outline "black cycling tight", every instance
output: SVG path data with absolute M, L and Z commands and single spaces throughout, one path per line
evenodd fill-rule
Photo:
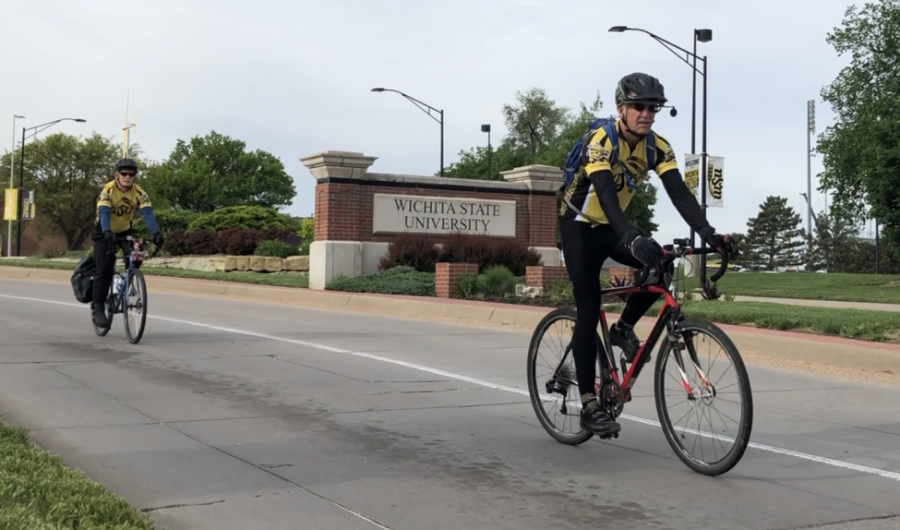
M 600 274 L 604 262 L 610 258 L 628 267 L 639 268 L 643 267 L 642 263 L 631 255 L 627 249 L 621 245 L 611 226 L 602 224 L 593 229 L 588 223 L 560 219 L 560 228 L 565 265 L 572 284 L 577 313 L 575 331 L 573 339 L 573 352 L 580 394 L 593 394 L 598 360 L 596 339 L 601 307 L 601 293 Z M 621 318 L 623 322 L 634 325 L 661 296 L 653 293 L 633 293 L 628 299 Z

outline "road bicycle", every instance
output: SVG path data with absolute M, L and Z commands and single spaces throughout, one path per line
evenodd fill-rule
M 99 336 L 105 336 L 111 328 L 114 314 L 124 314 L 124 325 L 127 338 L 133 344 L 137 344 L 142 338 L 145 326 L 147 313 L 147 295 L 146 284 L 143 274 L 140 269 L 142 262 L 155 256 L 159 248 L 154 248 L 153 253 L 149 255 L 144 241 L 140 238 L 132 235 L 116 236 L 115 245 L 111 250 L 111 259 L 116 260 L 115 248 L 121 248 L 123 252 L 122 258 L 125 264 L 123 275 L 115 271 L 104 308 L 111 324 L 107 327 L 100 327 L 93 323 L 94 332 Z M 134 309 L 136 314 L 134 323 L 130 320 L 125 308 L 129 310 Z M 125 302 L 133 296 L 137 298 L 135 302 L 128 301 L 127 308 Z
M 663 337 L 656 360 L 653 389 L 658 420 L 669 444 L 682 462 L 697 473 L 714 476 L 726 473 L 738 463 L 748 446 L 753 420 L 753 406 L 749 377 L 738 349 L 721 328 L 711 322 L 686 318 L 676 298 L 673 280 L 675 260 L 690 254 L 721 254 L 721 266 L 710 279 L 715 284 L 728 268 L 728 254 L 711 248 L 691 248 L 688 239 L 674 239 L 674 245 L 665 245 L 666 256 L 659 267 L 638 269 L 633 285 L 620 285 L 604 289 L 601 297 L 617 297 L 624 302 L 629 294 L 639 292 L 654 293 L 663 296 L 663 303 L 652 330 L 626 369 L 628 362 L 623 353 L 619 358 L 624 376 L 620 378 L 610 339 L 605 309 L 601 305 L 600 324 L 603 334 L 597 333 L 597 352 L 600 368 L 594 390 L 599 402 L 617 419 L 622 413 L 625 403 L 632 401 L 632 389 L 658 340 Z M 573 363 L 570 368 L 564 365 L 572 350 L 571 340 L 576 318 L 575 308 L 561 307 L 549 312 L 536 327 L 529 346 L 527 376 L 531 402 L 542 426 L 558 442 L 576 446 L 592 438 L 594 433 L 580 427 L 581 401 Z M 720 400 L 727 404 L 732 394 L 740 397 L 739 420 L 723 415 L 738 424 L 737 431 L 707 432 L 705 427 L 677 432 L 670 416 L 665 393 L 666 370 L 670 356 L 674 357 L 678 372 L 671 377 L 678 396 L 686 397 L 688 412 L 687 417 L 697 413 L 698 422 L 711 426 L 714 413 L 723 418 L 715 403 Z M 721 386 L 709 376 L 714 366 L 701 369 L 700 356 L 692 339 L 702 335 L 708 336 L 721 347 L 732 363 L 737 379 L 736 385 Z M 537 351 L 550 326 L 563 321 L 569 329 L 559 334 L 562 342 L 568 342 L 559 362 L 546 379 L 538 379 L 536 373 Z M 570 434 L 557 429 L 542 406 L 545 401 L 553 403 L 560 402 L 559 410 L 565 418 L 573 417 L 578 430 Z M 704 459 L 703 442 L 711 438 L 715 450 L 716 443 L 733 442 L 733 447 L 720 459 L 708 462 Z M 683 440 L 690 434 L 696 435 L 701 444 L 701 458 L 691 455 Z M 566 396 L 573 389 L 576 397 L 567 404 Z M 688 375 L 693 371 L 697 380 L 692 384 Z M 685 363 L 684 349 L 688 351 L 689 367 Z M 710 415 L 701 417 L 704 406 Z M 709 284 L 703 284 L 704 289 L 709 295 Z M 538 395 L 542 387 L 548 395 Z M 619 437 L 617 433 L 600 438 Z M 642 418 L 633 418 L 644 423 L 649 421 Z M 555 397 L 554 393 L 563 395 L 562 399 Z

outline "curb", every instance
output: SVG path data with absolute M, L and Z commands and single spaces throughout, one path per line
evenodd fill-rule
M 313 309 L 384 315 L 415 320 L 443 320 L 453 324 L 498 327 L 530 332 L 552 308 L 532 306 L 512 307 L 506 304 L 452 299 L 424 299 L 412 296 L 322 291 L 211 280 L 202 280 L 146 275 L 145 279 L 151 292 L 229 299 L 239 301 L 273 303 Z M 716 324 L 726 332 L 741 352 L 778 360 L 785 360 L 802 365 L 821 365 L 851 370 L 900 376 L 900 345 L 869 342 L 836 337 L 724 324 Z M 72 271 L 53 269 L 31 269 L 22 267 L 0 266 L 0 278 L 69 284 Z M 636 327 L 639 335 L 645 337 L 654 323 L 654 316 L 642 318 Z M 608 313 L 610 323 L 618 318 L 618 314 Z

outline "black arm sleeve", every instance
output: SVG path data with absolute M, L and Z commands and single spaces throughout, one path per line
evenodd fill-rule
M 597 171 L 589 175 L 590 180 L 593 185 L 600 203 L 605 215 L 619 240 L 627 233 L 634 232 L 634 236 L 640 234 L 628 221 L 618 202 L 615 183 L 611 171 L 607 170 Z
M 701 235 L 714 232 L 707 221 L 703 211 L 696 199 L 685 184 L 678 169 L 673 169 L 664 173 L 660 178 L 670 199 L 677 210 L 688 225 Z

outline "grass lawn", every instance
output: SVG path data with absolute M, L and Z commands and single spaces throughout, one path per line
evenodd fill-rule
M 841 301 L 891 303 L 900 304 L 900 275 L 851 274 L 839 273 L 830 273 L 824 274 L 791 272 L 783 273 L 736 272 L 729 271 L 716 283 L 720 292 L 735 295 Z M 683 282 L 686 289 L 694 289 L 699 287 L 699 278 L 685 278 Z M 679 278 L 679 289 L 682 282 Z M 710 271 L 709 276 L 715 273 Z
M 841 337 L 845 338 L 875 342 L 900 343 L 900 313 L 896 312 L 867 310 L 822 308 L 759 302 L 739 302 L 693 300 L 682 303 L 682 309 L 687 317 L 711 321 L 722 324 L 729 324 Z M 605 310 L 612 313 L 620 313 L 624 306 L 620 303 L 603 305 Z M 655 318 L 661 309 L 661 303 L 657 302 L 644 316 Z
M 235 271 L 231 272 L 218 272 L 165 268 L 156 268 L 143 266 L 140 270 L 147 276 L 162 276 L 235 282 L 297 288 L 308 288 L 308 276 L 304 274 L 292 273 L 264 273 Z M 15 266 L 35 268 L 45 268 L 67 270 L 74 270 L 77 264 L 70 262 L 33 259 L 12 259 L 2 258 L 0 262 L 0 266 Z M 117 267 L 120 272 L 124 269 L 124 264 L 118 263 Z
M 86 478 L 81 472 L 68 467 L 61 458 L 35 447 L 31 442 L 26 429 L 14 428 L 0 422 L 0 528 L 11 530 L 115 529 L 122 530 L 142 529 L 150 530 L 155 528 L 154 520 L 124 500 L 112 494 L 101 485 Z

